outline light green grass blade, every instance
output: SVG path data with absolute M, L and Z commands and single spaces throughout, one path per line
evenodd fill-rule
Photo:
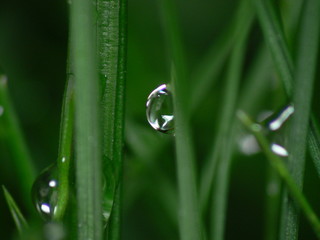
M 224 239 L 225 224 L 226 218 L 226 211 L 228 199 L 229 179 L 232 156 L 232 153 L 234 141 L 234 128 L 236 125 L 234 120 L 234 116 L 237 103 L 240 82 L 242 74 L 242 70 L 246 47 L 246 42 L 251 25 L 249 24 L 242 30 L 242 34 L 238 36 L 238 40 L 235 45 L 231 55 L 228 73 L 226 80 L 225 92 L 223 102 L 223 109 L 220 121 L 220 130 L 219 134 L 220 150 L 218 150 L 218 158 L 213 160 L 217 160 L 216 177 L 213 182 L 213 189 L 211 210 L 212 208 L 210 239 L 219 240 Z M 253 11 L 247 17 L 250 23 L 253 17 Z
M 31 188 L 35 177 L 35 168 L 24 138 L 9 94 L 8 83 L 7 77 L 2 73 L 0 71 L 0 103 L 1 109 L 0 120 L 5 130 L 6 136 L 7 145 L 12 155 L 12 165 L 14 170 L 14 174 L 16 175 L 19 188 L 25 201 L 23 201 L 30 212 L 33 212 L 34 207 L 32 205 L 30 196 L 31 192 Z
M 295 83 L 293 95 L 293 102 L 295 110 L 289 132 L 289 147 L 289 162 L 290 172 L 300 190 L 303 186 L 305 162 L 306 154 L 307 134 L 309 127 L 309 120 L 314 81 L 316 69 L 320 23 L 320 2 L 317 0 L 306 0 L 305 3 L 299 37 L 297 59 L 297 65 L 294 78 L 295 78 Z M 298 239 L 299 214 L 293 202 L 288 199 L 288 195 L 285 195 L 283 200 L 282 211 L 282 216 L 281 239 Z
M 28 227 L 28 225 L 25 219 L 16 203 L 9 192 L 8 191 L 4 186 L 2 186 L 4 195 L 8 205 L 10 211 L 19 233 L 21 234 L 19 235 L 23 234 L 23 230 L 27 229 Z
M 190 108 L 189 103 L 189 83 L 187 77 L 184 52 L 183 52 L 181 36 L 180 36 L 176 16 L 176 12 L 171 0 L 166 0 L 164 1 L 160 1 L 162 9 L 164 24 L 164 29 L 168 40 L 168 44 L 172 57 L 172 86 L 174 95 L 173 99 L 175 123 L 176 157 L 179 194 L 179 223 L 180 239 L 185 240 L 198 240 L 202 239 L 199 207 L 198 203 L 196 181 L 193 144 L 191 138 L 190 125 L 188 113 Z
M 232 115 L 235 107 L 236 100 L 233 98 L 237 96 L 238 88 L 238 82 L 234 86 L 232 82 L 228 85 L 230 89 L 227 97 L 225 94 L 224 105 L 223 112 L 220 116 L 219 122 L 221 126 L 219 126 L 219 130 L 215 138 L 214 143 L 215 144 L 210 154 L 209 159 L 203 168 L 203 173 L 200 180 L 200 202 L 203 210 L 205 210 L 208 203 L 209 198 L 212 188 L 213 181 L 219 156 L 219 152 L 221 148 L 222 139 L 228 130 L 231 122 Z M 246 14 L 240 15 L 237 23 L 237 27 L 233 37 L 238 40 L 236 44 L 239 47 L 239 41 L 243 41 L 245 35 L 250 27 L 253 20 L 253 13 L 250 1 L 244 1 L 247 5 L 242 6 L 241 13 L 245 8 Z M 231 80 L 237 82 L 240 80 L 233 75 L 228 77 L 233 79 Z M 228 70 L 233 72 L 233 69 Z M 235 91 L 237 93 L 233 95 Z M 233 91 L 233 93 L 230 92 Z
M 235 15 L 230 24 L 221 35 L 218 36 L 218 38 L 212 46 L 208 49 L 208 53 L 202 59 L 199 64 L 192 72 L 191 79 L 196 79 L 193 89 L 191 93 L 191 110 L 195 110 L 199 105 L 205 96 L 209 93 L 211 88 L 218 79 L 218 76 L 233 46 L 237 41 L 237 36 L 241 33 L 243 24 L 247 24 L 246 21 L 247 18 L 245 17 L 248 13 L 248 1 L 240 1 L 239 5 L 237 8 Z
M 277 172 L 284 182 L 286 186 L 292 197 L 301 209 L 310 223 L 312 227 L 319 239 L 320 239 L 320 222 L 318 218 L 305 197 L 301 191 L 301 189 L 296 183 L 293 177 L 290 173 L 282 159 L 278 156 L 273 153 L 270 148 L 270 144 L 262 132 L 262 127 L 251 120 L 241 109 L 238 113 L 238 117 L 241 121 L 256 138 L 265 153 L 267 158 L 272 166 Z
M 102 239 L 102 212 L 101 199 L 102 195 L 101 174 L 101 158 L 102 160 L 100 137 L 101 130 L 100 126 L 99 105 L 99 82 L 97 70 L 95 41 L 94 22 L 94 9 L 93 2 L 85 0 L 73 1 L 71 6 L 71 41 L 72 55 L 71 59 L 74 65 L 75 83 L 75 120 L 76 125 L 75 132 L 76 162 L 76 181 L 78 217 L 78 239 L 81 240 L 93 239 L 98 240 Z
M 59 181 L 58 194 L 57 207 L 53 216 L 53 219 L 57 221 L 61 221 L 65 213 L 68 203 L 70 191 L 70 184 L 69 180 L 70 176 L 70 164 L 72 156 L 73 133 L 74 123 L 74 82 L 71 64 L 70 59 L 67 68 L 67 76 L 66 87 L 63 99 L 62 113 L 61 117 L 60 132 L 59 149 L 57 162 L 58 170 L 58 183 Z

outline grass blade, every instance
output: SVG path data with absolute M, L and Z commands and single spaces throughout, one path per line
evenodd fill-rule
M 4 186 L 2 186 L 4 194 L 6 200 L 11 213 L 19 233 L 22 234 L 24 229 L 28 228 L 28 225 L 25 219 L 16 203 L 9 192 L 8 191 Z
M 210 239 L 220 240 L 224 239 L 225 222 L 226 218 L 226 212 L 230 170 L 234 140 L 234 136 L 233 136 L 235 124 L 234 117 L 240 81 L 242 74 L 242 64 L 244 60 L 246 45 L 246 40 L 251 26 L 249 23 L 243 30 L 232 52 L 230 62 L 225 90 L 223 107 L 220 123 L 219 142 L 221 141 L 220 149 L 224 149 L 219 151 L 218 152 L 218 158 L 212 160 L 217 160 L 216 177 L 213 183 L 211 226 Z M 251 22 L 253 15 L 253 11 L 251 14 L 247 16 L 249 22 Z M 250 7 L 248 11 L 250 12 Z
M 70 165 L 72 154 L 73 133 L 74 123 L 74 83 L 73 74 L 71 68 L 71 62 L 68 63 L 66 87 L 63 99 L 63 103 L 62 110 L 60 132 L 59 148 L 57 164 L 58 168 L 58 179 L 59 184 L 58 193 L 57 207 L 53 216 L 56 221 L 62 220 L 65 213 L 69 198 L 69 185 L 70 187 L 69 178 Z
M 124 117 L 125 111 L 125 85 L 126 77 L 127 61 L 126 63 L 127 55 L 127 0 L 120 0 L 119 7 L 119 34 L 117 68 L 117 80 L 116 84 L 115 107 L 114 135 L 114 143 L 113 147 L 114 149 L 113 160 L 115 165 L 116 185 L 114 209 L 112 213 L 112 223 L 110 229 L 110 237 L 107 239 L 113 240 L 117 240 L 121 239 L 121 226 L 122 191 L 122 173 L 123 161 L 124 153 L 123 155 L 124 137 L 124 127 L 125 121 Z
M 253 122 L 243 111 L 238 111 L 238 117 L 241 121 L 256 138 L 266 155 L 272 167 L 275 169 L 286 185 L 287 188 L 295 201 L 302 210 L 306 217 L 310 223 L 319 239 L 320 239 L 320 222 L 318 218 L 308 202 L 302 192 L 300 187 L 296 184 L 294 178 L 289 172 L 286 166 L 281 158 L 273 153 L 270 148 L 270 144 L 266 138 L 261 131 L 261 126 Z
M 101 184 L 101 159 L 100 130 L 98 104 L 99 83 L 97 71 L 95 40 L 95 33 L 93 30 L 94 23 L 93 16 L 93 2 L 85 0 L 73 1 L 71 7 L 71 33 L 72 61 L 74 65 L 75 81 L 75 111 L 76 129 L 75 133 L 76 139 L 76 169 L 78 213 L 78 239 L 82 240 L 89 239 L 102 239 L 102 231 Z
M 259 19 L 264 35 L 266 41 L 269 48 L 275 65 L 282 81 L 283 81 L 287 95 L 290 97 L 292 96 L 293 74 L 293 66 L 291 58 L 288 53 L 288 49 L 285 43 L 284 39 L 284 35 L 275 16 L 273 7 L 269 1 L 262 0 L 254 1 Z M 320 178 L 320 165 L 319 161 L 320 151 L 320 133 L 317 122 L 314 116 L 313 117 L 311 113 L 310 126 L 308 133 L 308 145 L 311 156 L 316 167 L 317 172 Z
M 32 205 L 30 196 L 31 190 L 32 185 L 35 178 L 35 168 L 31 157 L 25 141 L 15 112 L 9 94 L 7 81 L 7 77 L 0 72 L 0 105 L 2 110 L 0 116 L 5 128 L 7 144 L 13 157 L 12 156 L 12 161 L 13 169 L 15 169 L 16 174 L 22 194 L 24 201 L 22 202 L 26 203 L 26 207 L 32 212 L 34 208 Z
M 309 120 L 311 105 L 313 85 L 315 75 L 317 58 L 320 22 L 320 4 L 318 0 L 306 0 L 304 8 L 299 41 L 297 57 L 297 64 L 295 76 L 295 83 L 293 95 L 293 102 L 295 109 L 295 113 L 293 116 L 292 123 L 289 130 L 289 162 L 290 172 L 293 178 L 300 189 L 302 189 L 304 173 L 306 153 L 307 134 L 309 127 Z M 286 194 L 283 199 L 282 216 L 281 239 L 297 239 L 298 235 L 298 223 L 299 215 L 295 205 L 289 200 Z
M 209 48 L 208 53 L 204 57 L 197 68 L 193 71 L 191 79 L 196 79 L 192 93 L 191 108 L 193 110 L 197 108 L 204 96 L 206 96 L 209 92 L 211 88 L 210 87 L 217 81 L 217 77 L 221 70 L 232 48 L 238 38 L 236 37 L 241 34 L 242 28 L 242 24 L 246 24 L 244 18 L 248 12 L 248 1 L 240 1 L 237 11 L 234 18 L 230 24 L 224 32 L 220 35 L 218 40 Z
M 232 98 L 237 96 L 238 86 L 237 82 L 234 86 L 232 82 L 228 86 L 233 93 L 229 92 L 224 101 L 227 107 L 221 115 L 221 119 L 219 121 L 221 125 L 217 134 L 215 138 L 214 145 L 212 152 L 210 155 L 209 159 L 203 169 L 203 173 L 200 180 L 200 201 L 202 208 L 202 212 L 206 209 L 211 191 L 216 167 L 219 156 L 219 149 L 221 149 L 221 145 L 222 139 L 228 130 L 229 126 L 235 106 L 236 99 Z M 240 18 L 238 22 L 237 30 L 234 36 L 232 36 L 238 39 L 237 46 L 239 46 L 239 41 L 240 41 L 244 41 L 244 37 L 251 25 L 253 18 L 253 12 L 250 7 L 250 1 L 245 1 L 246 5 L 241 7 L 245 8 L 246 14 L 242 15 L 239 15 Z M 229 77 L 230 81 L 236 82 L 240 80 L 233 75 Z M 241 36 L 237 34 L 241 32 Z M 237 94 L 233 95 L 234 91 Z M 230 71 L 234 71 L 231 68 Z M 240 44 L 244 44 L 243 42 Z M 237 58 L 240 56 L 236 56 Z
M 180 238 L 183 240 L 198 240 L 202 239 L 199 208 L 198 204 L 196 182 L 194 156 L 194 152 L 192 144 L 188 112 L 189 114 L 188 89 L 187 90 L 188 85 L 184 54 L 182 47 L 182 43 L 178 29 L 178 25 L 173 4 L 170 0 L 160 1 L 161 2 L 165 33 L 168 40 L 168 45 L 171 51 L 173 64 L 172 69 L 172 84 L 174 96 L 173 100 L 175 121 L 176 159 L 177 157 L 177 170 L 179 193 L 179 201 L 180 211 L 179 222 Z

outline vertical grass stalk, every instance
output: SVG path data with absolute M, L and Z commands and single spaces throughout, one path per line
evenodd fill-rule
M 30 212 L 33 212 L 34 207 L 32 205 L 30 196 L 31 190 L 32 185 L 35 178 L 35 168 L 29 151 L 23 136 L 22 131 L 20 126 L 9 94 L 8 83 L 7 77 L 0 71 L 0 113 L 0 119 L 3 123 L 5 136 L 7 141 L 8 147 L 12 156 L 12 166 L 15 172 L 19 185 L 24 200 L 25 206 Z
M 183 240 L 202 240 L 200 215 L 197 195 L 195 163 L 193 146 L 191 138 L 189 108 L 189 82 L 188 82 L 185 62 L 185 58 L 180 34 L 176 17 L 176 12 L 171 0 L 160 1 L 164 23 L 164 28 L 172 58 L 172 86 L 174 95 L 173 99 L 175 123 L 175 134 L 177 170 L 179 197 L 179 226 L 180 238 Z
M 300 190 L 303 186 L 303 181 L 306 155 L 307 133 L 309 129 L 309 120 L 313 88 L 313 84 L 315 76 L 317 59 L 320 22 L 320 4 L 318 0 L 306 0 L 304 4 L 304 9 L 302 12 L 302 21 L 299 35 L 297 59 L 297 64 L 295 74 L 295 82 L 293 96 L 293 102 L 295 109 L 295 113 L 293 116 L 292 123 L 289 130 L 289 165 L 290 171 Z M 299 215 L 295 204 L 288 197 L 287 193 L 285 193 L 282 206 L 281 233 L 281 239 L 297 239 L 298 235 Z
M 99 89 L 99 81 L 97 72 L 95 38 L 93 14 L 93 2 L 86 0 L 72 1 L 71 8 L 71 41 L 72 55 L 71 59 L 74 65 L 75 83 L 75 115 L 76 129 L 75 133 L 76 141 L 76 170 L 78 213 L 78 239 L 82 240 L 93 239 L 98 240 L 102 239 L 102 230 L 101 183 L 101 151 L 100 130 L 99 101 L 98 97 Z

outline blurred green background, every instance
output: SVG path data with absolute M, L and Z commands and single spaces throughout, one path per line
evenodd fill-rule
M 156 132 L 148 125 L 145 115 L 145 104 L 148 94 L 159 85 L 170 81 L 168 52 L 165 42 L 157 1 L 141 0 L 129 0 L 128 67 L 126 98 L 126 155 L 124 167 L 123 232 L 123 239 L 160 239 L 178 239 L 177 218 L 177 199 L 173 137 Z M 10 92 L 25 136 L 38 172 L 56 160 L 57 155 L 60 114 L 65 75 L 67 48 L 68 20 L 68 8 L 64 1 L 44 1 L 0 0 L 0 64 L 8 76 Z M 259 153 L 251 156 L 247 156 L 236 152 L 232 169 L 228 211 L 226 239 L 264 239 L 265 194 L 266 190 L 265 183 L 267 163 L 263 155 Z M 224 0 L 183 0 L 177 1 L 184 45 L 186 50 L 188 68 L 192 73 L 210 47 L 229 24 L 240 1 Z M 221 99 L 225 69 L 222 68 L 217 82 L 204 97 L 204 100 L 193 115 L 192 124 L 197 157 L 198 174 L 211 149 L 221 106 Z M 17 201 L 18 205 L 23 206 L 24 199 L 19 193 L 19 181 L 10 162 L 11 155 L 7 148 L 4 136 L 0 136 L 0 184 L 5 185 Z M 255 105 L 254 116 L 264 110 L 272 110 L 286 104 L 283 91 L 276 79 L 274 67 L 270 66 L 270 81 L 263 97 Z M 319 181 L 310 160 L 306 169 L 305 192 L 319 214 L 320 191 L 316 191 Z M 1 192 L 0 197 L 0 239 L 9 239 L 16 234 L 14 223 Z M 245 72 L 249 70 L 259 47 L 264 44 L 258 24 L 256 22 L 250 35 L 245 66 Z M 302 218 L 302 239 L 313 239 L 314 236 L 307 222 Z M 289 1 L 282 1 L 284 12 L 290 7 Z M 190 79 L 191 88 L 198 79 Z

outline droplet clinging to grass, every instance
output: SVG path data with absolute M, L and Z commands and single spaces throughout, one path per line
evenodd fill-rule
M 287 148 L 287 127 L 290 121 L 289 121 L 291 117 L 294 112 L 294 108 L 292 105 L 288 105 L 279 111 L 271 114 L 269 111 L 267 115 L 266 112 L 259 114 L 257 123 L 261 128 L 264 133 L 270 141 L 270 150 L 279 156 L 283 157 L 287 157 L 289 154 Z M 261 151 L 255 138 L 251 135 L 247 135 L 240 139 L 238 146 L 241 152 L 247 155 L 255 154 Z
M 146 111 L 147 119 L 150 125 L 156 130 L 165 133 L 172 133 L 174 129 L 174 122 L 173 107 L 172 94 L 168 85 L 166 84 L 162 84 L 151 92 L 147 100 L 146 107 Z
M 32 192 L 33 202 L 37 210 L 40 214 L 43 219 L 47 221 L 52 220 L 57 210 L 58 204 L 57 206 L 58 200 L 58 186 L 59 188 L 58 175 L 57 166 L 54 164 L 49 167 L 42 172 L 37 178 L 34 183 L 32 188 Z

